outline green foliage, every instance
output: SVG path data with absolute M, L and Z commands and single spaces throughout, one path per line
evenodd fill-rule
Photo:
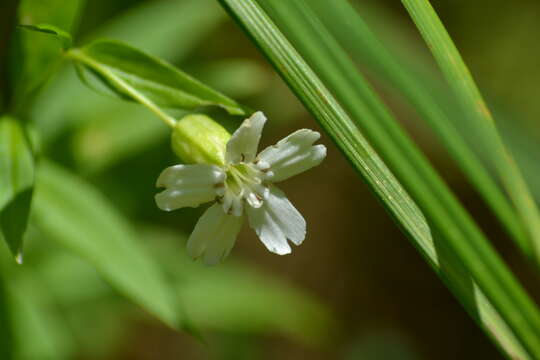
M 235 16 L 243 15 L 239 19 L 241 23 L 255 40 L 297 94 L 307 108 L 313 113 L 330 136 L 339 144 L 341 149 L 353 165 L 370 183 L 375 184 L 374 191 L 382 199 L 386 199 L 385 203 L 400 221 L 405 230 L 420 242 L 423 247 L 428 247 L 432 240 L 429 227 L 420 211 L 365 139 L 347 114 L 305 62 L 259 8 L 252 2 L 244 4 L 233 2 L 226 2 Z
M 72 351 L 73 343 L 68 330 L 62 326 L 61 322 L 51 311 L 53 302 L 47 289 L 39 282 L 39 278 L 33 275 L 32 270 L 25 270 L 19 272 L 9 286 L 10 299 L 10 309 L 12 309 L 15 352 L 14 359 L 31 359 L 58 360 L 69 359 L 68 354 Z
M 351 154 L 349 136 L 356 128 L 345 131 L 335 131 L 351 121 L 342 109 L 341 116 L 331 117 L 342 104 L 391 166 L 398 178 L 422 210 L 428 221 L 434 237 L 433 243 L 425 242 L 407 225 L 407 218 L 395 210 L 395 205 L 404 194 L 398 183 L 389 196 L 380 196 L 383 202 L 406 231 L 411 239 L 471 314 L 484 328 L 510 354 L 524 356 L 524 349 L 530 356 L 537 356 L 539 351 L 540 316 L 535 306 L 488 243 L 483 235 L 414 145 L 399 127 L 386 107 L 377 97 L 318 19 L 311 13 L 303 1 L 291 2 L 222 0 L 225 6 L 264 52 L 298 96 L 311 111 L 350 160 L 379 195 L 391 176 L 386 174 L 384 182 L 374 175 L 376 168 L 372 164 L 364 165 L 367 155 Z M 271 12 L 281 29 L 273 24 L 258 3 Z M 304 59 L 309 59 L 309 63 L 324 82 L 312 71 Z M 289 43 L 280 30 L 284 31 L 294 48 Z
M 159 269 L 153 260 L 143 251 L 135 240 L 136 235 L 130 229 L 122 217 L 99 192 L 71 173 L 45 161 L 40 166 L 39 180 L 35 196 L 35 208 L 36 220 L 41 229 L 53 239 L 88 261 L 117 289 L 172 327 L 177 328 L 180 323 L 179 313 L 172 300 L 172 296 L 160 273 Z
M 143 109 L 95 93 L 80 85 L 80 80 L 70 72 L 71 67 L 63 70 L 39 96 L 32 110 L 32 117 L 45 144 L 50 144 L 68 129 L 82 125 L 88 125 L 93 131 L 97 127 L 110 144 L 113 150 L 118 150 L 124 142 L 129 144 L 128 148 L 122 148 L 120 153 L 112 151 L 107 156 L 112 160 L 118 155 L 123 156 L 130 151 L 129 146 L 139 150 L 147 144 L 153 144 L 166 137 L 167 132 L 161 123 L 152 120 L 152 115 Z M 216 26 L 222 22 L 224 17 L 218 5 L 212 6 L 212 2 L 196 0 L 184 0 L 182 1 L 158 1 L 146 3 L 116 17 L 94 31 L 89 37 L 93 39 L 103 37 L 118 39 L 168 61 L 182 62 L 193 50 Z M 122 137 L 117 137 L 115 133 L 107 131 L 123 127 L 126 132 L 126 123 L 130 124 L 129 129 Z M 191 36 L 177 36 L 187 33 Z M 83 96 L 86 101 L 79 101 Z
M 201 324 L 203 329 L 222 332 L 277 333 L 311 344 L 322 342 L 325 331 L 334 327 L 326 308 L 311 297 L 278 280 L 252 270 L 253 266 L 242 265 L 224 266 L 223 272 L 216 274 L 185 258 L 178 260 L 184 246 L 175 235 L 174 246 L 167 252 L 150 255 L 148 242 L 143 244 L 128 222 L 97 189 L 76 175 L 44 158 L 36 168 L 37 182 L 32 211 L 30 259 L 23 267 L 17 267 L 0 257 L 1 274 L 11 279 L 0 305 L 0 314 L 13 312 L 13 325 L 5 326 L 7 343 L 14 346 L 14 359 L 67 359 L 78 355 L 82 341 L 88 353 L 106 356 L 112 338 L 119 338 L 126 318 L 118 313 L 116 293 L 121 294 L 173 328 L 189 330 L 190 317 L 196 329 Z M 246 110 L 231 99 L 210 88 L 165 62 L 119 42 L 98 39 L 80 48 L 71 48 L 71 36 L 64 29 L 73 29 L 82 2 L 74 1 L 62 7 L 56 0 L 36 1 L 25 0 L 21 6 L 17 42 L 20 52 L 14 53 L 13 62 L 18 68 L 12 72 L 18 84 L 16 110 L 26 122 L 30 114 L 37 125 L 36 139 L 41 144 L 41 136 L 45 137 L 45 157 L 51 156 L 47 147 L 55 136 L 67 129 L 60 116 L 107 119 L 105 132 L 122 140 L 103 156 L 114 158 L 116 152 L 130 154 L 133 148 L 147 149 L 153 136 L 163 137 L 167 134 L 160 123 L 141 115 L 134 106 L 114 102 L 83 92 L 78 84 L 60 79 L 59 92 L 47 98 L 50 87 L 34 108 L 34 96 L 60 63 L 62 53 L 86 70 L 83 76 L 90 83 L 103 85 L 119 97 L 141 103 L 170 124 L 177 121 L 167 111 L 174 112 L 174 116 L 205 106 L 219 106 L 232 115 L 243 115 Z M 200 38 L 224 18 L 217 8 L 187 0 L 180 3 L 164 1 L 146 6 L 96 33 L 125 33 L 121 38 L 142 42 L 139 47 L 179 59 L 200 42 Z M 34 173 L 32 152 L 21 123 L 10 117 L 3 117 L 0 123 L 0 187 L 11 190 L 0 195 L 0 220 L 5 234 L 15 226 L 21 231 L 25 231 L 31 197 L 20 198 L 18 193 L 32 195 Z M 261 70 L 243 59 L 235 59 L 224 66 L 200 67 L 210 82 L 216 82 L 224 89 L 247 96 L 261 88 Z M 92 316 L 107 312 L 109 322 L 96 325 L 96 332 L 88 328 L 87 323 L 100 322 Z M 175 47 L 169 46 L 180 30 L 193 35 L 178 40 Z M 104 299 L 105 305 L 92 306 L 96 298 Z M 103 285 L 94 272 L 104 278 L 111 287 Z M 164 267 L 172 269 L 166 279 L 162 273 Z M 234 119 L 221 111 L 218 117 L 227 117 L 226 122 Z M 149 242 L 160 238 L 161 234 L 144 239 Z M 58 39 L 63 43 L 64 53 L 58 48 Z M 274 313 L 267 310 L 274 306 L 281 308 Z M 214 291 L 218 296 L 206 296 L 207 291 Z M 147 23 L 153 13 L 154 27 Z M 241 81 L 241 77 L 250 77 L 252 82 Z M 129 111 L 140 121 L 133 121 Z M 116 135 L 128 133 L 126 139 Z M 250 308 L 244 305 L 252 298 Z M 119 330 L 114 334 L 110 331 L 111 327 Z M 68 100 L 72 94 L 78 101 Z M 271 290 L 271 296 L 262 295 Z
M 167 63 L 120 42 L 105 40 L 98 40 L 79 49 L 70 49 L 69 56 L 87 69 L 119 97 L 138 102 L 147 107 L 170 124 L 170 118 L 158 108 L 182 110 L 192 110 L 205 106 L 219 106 L 225 109 L 231 114 L 241 115 L 245 113 L 235 101 L 215 91 Z M 81 72 L 84 83 L 92 86 L 87 77 Z
M 461 168 L 523 251 L 536 260 L 540 219 L 533 199 L 498 135 L 490 115 L 464 63 L 427 0 L 403 0 L 436 57 L 464 111 L 470 115 L 480 147 L 498 170 L 511 199 L 507 199 L 456 124 L 432 95 L 384 47 L 346 1 L 219 0 L 253 40 L 371 188 L 414 245 L 474 319 L 509 357 L 540 359 L 540 316 L 537 309 L 471 218 L 340 46 L 346 44 L 357 57 L 367 53 L 368 62 L 398 88 L 438 135 Z M 116 295 L 121 294 L 174 329 L 193 329 L 223 333 L 268 334 L 278 333 L 309 344 L 322 344 L 337 328 L 325 306 L 292 286 L 256 270 L 254 264 L 226 263 L 217 270 L 205 268 L 183 256 L 186 234 L 142 226 L 137 233 L 121 212 L 94 185 L 47 159 L 38 165 L 32 219 L 34 257 L 23 267 L 17 267 L 5 256 L 0 256 L 0 322 L 3 326 L 0 357 L 8 359 L 65 359 L 82 356 L 106 358 L 114 341 L 121 339 L 132 312 Z M 210 2 L 195 0 L 150 2 L 116 19 L 86 38 L 95 40 L 77 48 L 70 48 L 82 1 L 22 0 L 10 59 L 14 98 L 9 110 L 14 116 L 0 116 L 0 233 L 13 254 L 20 255 L 34 190 L 34 157 L 25 122 L 32 119 L 37 125 L 37 138 L 44 138 L 46 156 L 57 157 L 67 164 L 74 160 L 86 174 L 106 169 L 135 154 L 144 155 L 171 132 L 135 105 L 93 95 L 64 71 L 33 105 L 34 96 L 66 56 L 74 62 L 85 84 L 146 107 L 177 132 L 183 127 L 178 118 L 194 111 L 211 112 L 222 123 L 237 121 L 234 116 L 249 113 L 248 109 L 163 60 L 181 62 L 195 46 L 206 45 L 205 36 L 225 18 Z M 180 64 L 205 82 L 234 97 L 246 97 L 259 91 L 267 79 L 254 62 L 239 58 L 218 63 L 195 60 L 196 64 Z M 151 195 L 138 202 L 136 190 L 111 191 L 107 186 L 125 187 L 112 171 L 92 179 L 122 206 L 122 195 L 141 206 L 134 211 L 148 215 Z M 154 183 L 153 169 L 136 167 L 145 185 Z M 187 211 L 179 223 L 187 227 L 191 215 Z M 202 128 L 190 132 L 199 137 L 208 131 Z M 106 35 L 133 45 L 103 39 Z M 96 322 L 96 327 L 88 330 L 86 324 Z
M 524 179 L 511 155 L 506 148 L 499 134 L 490 111 L 487 106 L 468 69 L 447 32 L 428 0 L 402 0 L 402 1 L 429 47 L 458 100 L 469 118 L 481 147 L 496 170 L 527 232 L 530 242 L 528 246 L 518 239 L 519 243 L 526 254 L 538 262 L 540 258 L 540 213 Z
M 337 334 L 338 328 L 327 308 L 309 294 L 294 287 L 285 281 L 255 269 L 253 264 L 228 261 L 220 266 L 219 271 L 194 262 L 181 250 L 187 240 L 187 236 L 159 228 L 147 227 L 142 230 L 145 239 L 160 239 L 150 249 L 162 263 L 171 281 L 171 286 L 176 289 L 179 300 L 185 307 L 187 317 L 198 327 L 204 330 L 269 334 L 275 333 L 289 336 L 308 345 L 314 345 L 329 342 L 329 334 Z
M 458 112 L 448 114 L 440 103 L 441 98 L 434 95 L 433 85 L 425 82 L 434 75 L 422 76 L 418 68 L 413 68 L 404 62 L 402 57 L 397 57 L 374 33 L 363 18 L 361 13 L 356 11 L 350 3 L 344 0 L 336 1 L 332 7 L 327 7 L 325 1 L 315 0 L 309 3 L 328 29 L 346 50 L 351 51 L 355 59 L 367 66 L 381 78 L 394 86 L 414 107 L 425 121 L 436 133 L 441 141 L 469 179 L 506 228 L 509 233 L 523 249 L 530 250 L 530 243 L 509 201 L 489 172 L 474 151 L 470 149 L 463 135 L 465 131 L 455 118 L 464 117 Z
M 0 118 L 0 190 L 0 233 L 6 241 L 13 255 L 17 257 L 18 261 L 22 261 L 22 250 L 23 236 L 27 225 L 34 182 L 34 159 L 31 148 L 22 125 L 11 117 L 5 116 Z
M 134 104 L 115 101 L 89 92 L 86 97 L 97 109 L 92 112 L 84 111 L 90 104 L 73 103 L 72 108 L 85 115 L 75 118 L 84 123 L 76 131 L 73 138 L 73 153 L 81 171 L 88 173 L 99 173 L 138 153 L 164 142 L 170 135 L 168 129 L 160 123 L 153 120 L 147 112 Z M 204 65 L 195 72 L 198 78 L 236 98 L 241 98 L 260 93 L 268 81 L 268 75 L 261 66 L 251 61 L 238 59 L 233 61 L 225 61 L 210 65 Z M 178 113 L 176 117 L 180 118 L 182 114 Z M 122 132 L 122 136 L 116 135 Z

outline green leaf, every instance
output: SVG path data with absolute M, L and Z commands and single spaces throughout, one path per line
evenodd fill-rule
M 25 29 L 29 30 L 54 35 L 61 43 L 64 50 L 66 50 L 70 48 L 72 44 L 72 39 L 71 35 L 67 32 L 53 25 L 48 24 L 30 25 L 20 24 L 19 27 Z
M 207 271 L 200 271 L 199 275 L 187 282 L 182 282 L 177 285 L 180 299 L 189 311 L 189 317 L 198 327 L 231 332 L 249 332 L 266 333 L 279 332 L 296 339 L 313 344 L 328 341 L 328 334 L 333 334 L 336 330 L 327 310 L 319 303 L 297 289 L 269 276 L 258 272 L 247 266 L 229 266 L 217 272 Z
M 179 300 L 185 307 L 188 318 L 201 329 L 235 333 L 240 332 L 264 334 L 280 334 L 309 345 L 331 343 L 332 334 L 338 335 L 338 327 L 328 308 L 312 295 L 280 279 L 260 271 L 256 264 L 242 263 L 232 260 L 220 265 L 219 271 L 195 262 L 186 255 L 185 246 L 188 236 L 179 232 L 153 227 L 146 227 L 140 230 L 144 238 L 150 240 L 145 242 L 167 270 L 172 286 L 176 289 Z
M 18 261 L 22 262 L 22 243 L 28 220 L 34 183 L 34 161 L 31 148 L 21 124 L 16 120 L 8 116 L 0 118 L 0 232 L 7 243 L 13 255 L 17 257 Z
M 70 57 L 85 68 L 110 90 L 121 98 L 137 102 L 145 106 L 169 123 L 171 118 L 159 109 L 193 110 L 204 106 L 220 106 L 232 114 L 241 115 L 245 112 L 235 101 L 213 90 L 190 76 L 167 63 L 120 42 L 108 40 L 98 40 L 78 49 L 73 49 L 68 53 Z M 93 86 L 84 74 L 82 78 L 88 85 Z
M 35 253 L 29 254 L 28 259 L 24 266 L 19 266 L 11 259 L 8 248 L 0 244 L 0 284 L 4 278 L 4 297 L 2 306 L 6 306 L 9 313 L 9 323 L 5 318 L 0 321 L 1 327 L 4 332 L 0 341 L 1 345 L 0 350 L 1 358 L 23 360 L 29 359 L 62 360 L 70 358 L 67 353 L 74 354 L 74 339 L 70 328 L 57 314 L 59 307 L 54 302 L 49 288 L 42 279 L 41 274 L 35 267 Z M 41 238 L 35 238 L 36 232 L 29 231 L 28 237 L 30 242 L 38 246 L 42 245 Z M 8 339 L 3 336 L 10 336 L 9 345 L 12 357 L 5 357 L 3 339 L 6 343 Z M 49 253 L 47 248 L 40 248 L 40 250 L 46 249 L 40 255 Z M 7 331 L 12 335 L 4 335 Z
M 71 358 L 67 355 L 73 352 L 73 341 L 69 327 L 53 313 L 54 305 L 47 290 L 30 269 L 26 268 L 15 273 L 9 287 L 10 297 L 10 307 L 14 321 L 14 331 L 16 338 L 16 359 L 66 360 Z
M 371 30 L 358 11 L 347 0 L 336 0 L 333 7 L 327 7 L 325 0 L 312 0 L 309 4 L 344 48 L 354 54 L 354 59 L 369 67 L 386 81 L 396 87 L 399 91 L 414 107 L 425 121 L 436 133 L 443 144 L 451 155 L 494 213 L 523 250 L 533 256 L 533 252 L 526 234 L 510 203 L 501 189 L 474 151 L 469 146 L 463 136 L 463 129 L 458 127 L 455 123 L 457 119 L 463 118 L 462 114 L 447 114 L 433 90 L 434 86 L 428 86 L 423 79 L 419 80 L 420 72 L 405 66 L 399 57 L 389 51 Z
M 512 357 L 540 356 L 540 315 L 538 310 L 470 217 L 414 144 L 405 134 L 381 100 L 377 96 L 341 48 L 303 1 L 285 2 L 280 1 L 220 0 L 223 5 L 257 44 L 281 75 L 371 187 L 417 248 L 465 307 L 469 313 L 497 343 Z M 399 179 L 399 183 L 363 137 L 357 127 L 361 127 Z M 279 23 L 279 29 L 261 7 L 262 3 Z M 410 194 L 422 212 L 421 214 L 406 193 Z M 428 227 L 422 216 L 427 218 Z
M 182 62 L 224 19 L 224 13 L 213 0 L 185 0 L 181 1 L 156 1 L 144 2 L 115 17 L 91 34 L 89 38 L 100 38 L 105 37 L 117 39 L 128 43 L 146 52 L 175 63 Z M 41 93 L 32 109 L 32 118 L 45 143 L 49 143 L 69 128 L 90 122 L 96 119 L 107 118 L 109 113 L 120 114 L 126 106 L 113 98 L 102 96 L 82 86 L 70 66 L 52 80 L 45 92 Z M 152 114 L 146 114 L 145 119 L 155 127 L 153 134 L 157 132 L 167 135 L 167 129 L 160 129 L 164 125 L 152 120 Z M 145 109 L 141 108 L 138 116 L 147 113 Z M 129 122 L 132 111 L 123 120 Z M 191 36 L 177 36 L 188 32 Z
M 73 137 L 73 150 L 75 159 L 80 166 L 80 170 L 86 173 L 90 173 L 102 171 L 153 146 L 163 143 L 170 135 L 170 131 L 160 123 L 155 121 L 144 109 L 132 103 L 100 101 L 100 108 L 78 118 L 89 118 L 88 122 L 77 129 Z M 237 97 L 251 96 L 262 91 L 268 82 L 268 74 L 262 67 L 249 60 L 239 59 L 213 63 L 203 65 L 194 72 L 201 79 L 206 83 Z M 81 109 L 81 113 L 85 112 Z
M 36 189 L 35 202 L 36 222 L 45 234 L 92 264 L 103 277 L 116 289 L 173 328 L 178 328 L 180 319 L 177 310 L 173 304 L 171 295 L 159 269 L 150 256 L 142 249 L 136 240 L 136 235 L 122 217 L 108 202 L 105 197 L 91 186 L 67 171 L 44 160 L 39 169 L 39 185 Z
M 531 254 L 537 264 L 540 264 L 540 213 L 524 179 L 512 156 L 505 146 L 496 127 L 494 119 L 459 52 L 428 0 L 401 0 L 409 13 L 430 49 L 463 109 L 467 114 L 471 124 L 474 128 L 481 151 L 485 153 L 493 166 L 498 172 L 500 178 L 528 234 L 530 243 L 529 247 L 522 246 L 526 253 Z

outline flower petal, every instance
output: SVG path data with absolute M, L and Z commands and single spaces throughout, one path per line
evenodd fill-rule
M 242 124 L 233 134 L 227 144 L 225 157 L 226 159 L 226 163 L 250 162 L 254 160 L 257 152 L 258 145 L 260 140 L 263 127 L 267 119 L 261 111 L 255 113 L 249 118 L 245 120 Z
M 229 254 L 234 244 L 243 222 L 243 218 L 225 214 L 220 205 L 216 203 L 207 210 L 198 221 L 187 243 L 187 251 L 190 257 L 195 259 L 202 256 L 205 264 L 210 265 L 217 264 Z
M 225 174 L 219 166 L 206 164 L 183 165 L 179 165 L 171 166 L 162 171 L 155 185 L 159 187 L 176 188 L 180 188 L 186 185 L 200 184 L 201 185 L 213 185 L 225 181 Z
M 265 179 L 274 182 L 281 181 L 305 171 L 315 166 L 319 165 L 326 156 L 326 147 L 320 144 L 313 146 L 313 143 L 320 138 L 320 133 L 306 129 L 301 129 L 281 140 L 275 145 L 266 148 L 257 157 L 258 161 L 257 164 L 260 170 L 266 173 Z
M 170 211 L 184 207 L 195 207 L 203 203 L 213 200 L 216 196 L 216 187 L 225 180 L 225 175 L 221 168 L 217 166 L 204 164 L 198 164 L 194 165 L 177 165 L 167 168 L 162 172 L 157 181 L 157 186 L 168 188 L 156 195 L 155 200 L 158 207 L 163 210 Z
M 288 239 L 298 246 L 302 243 L 305 237 L 306 231 L 306 222 L 302 216 L 286 197 L 284 193 L 275 186 L 271 186 L 262 206 L 260 208 L 246 207 L 250 226 L 254 229 L 257 234 L 269 251 L 281 255 L 287 254 L 292 251 L 286 239 Z

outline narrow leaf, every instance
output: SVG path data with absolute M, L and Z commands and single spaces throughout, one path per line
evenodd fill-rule
M 114 38 L 125 42 L 155 56 L 177 64 L 182 64 L 188 59 L 188 55 L 212 33 L 226 18 L 220 6 L 212 0 L 166 0 L 160 1 L 143 2 L 121 13 L 91 33 L 88 38 Z M 45 92 L 41 93 L 32 109 L 32 119 L 35 123 L 45 146 L 55 140 L 59 134 L 64 134 L 67 128 L 76 128 L 90 124 L 92 131 L 100 125 L 92 126 L 94 122 L 103 123 L 107 121 L 116 122 L 115 129 L 122 125 L 124 129 L 129 128 L 132 135 L 130 146 L 133 151 L 124 148 L 123 155 L 136 155 L 136 150 L 165 140 L 169 133 L 162 123 L 158 122 L 143 108 L 133 103 L 121 102 L 114 98 L 106 97 L 81 86 L 80 81 L 69 66 L 52 80 Z M 123 137 L 115 137 L 124 145 Z M 130 123 L 136 117 L 136 126 Z M 119 151 L 119 146 L 114 146 L 115 151 Z M 179 36 L 179 34 L 190 34 L 190 36 Z M 114 155 L 111 160 L 120 159 Z M 86 101 L 78 101 L 82 96 Z M 98 144 L 97 152 L 102 149 Z
M 516 163 L 504 144 L 496 127 L 493 117 L 460 54 L 441 21 L 428 0 L 401 0 L 409 13 L 430 49 L 463 109 L 469 116 L 471 123 L 475 128 L 478 142 L 496 170 L 520 217 L 522 222 L 527 230 L 536 262 L 540 264 L 540 213 L 524 179 Z
M 423 78 L 419 81 L 419 72 L 406 66 L 402 60 L 388 49 L 371 30 L 358 11 L 346 0 L 337 0 L 332 7 L 326 6 L 327 2 L 323 0 L 312 0 L 309 4 L 344 48 L 352 52 L 354 58 L 374 71 L 385 80 L 397 88 L 400 92 L 415 108 L 424 120 L 438 135 L 439 139 L 486 202 L 524 252 L 534 257 L 534 252 L 526 234 L 510 202 L 479 158 L 469 146 L 464 138 L 462 129 L 457 127 L 456 120 L 450 117 L 439 103 L 432 86 L 428 86 Z M 463 118 L 460 114 L 454 118 Z
M 150 114 L 140 107 L 130 103 L 114 101 L 111 107 L 108 102 L 103 102 L 103 107 L 85 115 L 91 120 L 86 124 L 75 131 L 73 146 L 74 156 L 82 171 L 90 173 L 101 171 L 164 141 L 171 134 L 166 127 L 152 119 Z M 266 85 L 268 74 L 259 66 L 253 62 L 241 58 L 224 62 L 214 62 L 202 65 L 193 72 L 206 83 L 238 98 L 251 96 L 262 91 Z
M 92 264 L 113 287 L 173 328 L 177 328 L 179 324 L 179 314 L 173 305 L 171 295 L 159 269 L 150 256 L 143 251 L 135 239 L 136 235 L 122 217 L 97 190 L 64 169 L 44 161 L 39 168 L 39 185 L 36 189 L 35 204 L 35 212 L 37 223 L 45 234 Z
M 232 114 L 243 114 L 244 110 L 233 100 L 213 90 L 190 76 L 167 63 L 120 42 L 107 40 L 99 40 L 79 49 L 74 49 L 69 52 L 70 57 L 96 77 L 101 83 L 118 96 L 125 99 L 141 103 L 156 113 L 161 111 L 157 108 L 183 110 L 191 110 L 205 106 L 220 106 Z M 83 75 L 83 81 L 92 86 L 87 77 Z
M 362 175 L 413 242 L 478 323 L 511 355 L 540 354 L 540 315 L 534 304 L 517 282 L 474 223 L 429 164 L 399 127 L 386 107 L 336 44 L 320 22 L 313 17 L 303 0 L 294 2 L 222 0 L 220 1 L 254 40 L 299 97 Z M 403 214 L 396 210 L 411 199 L 404 200 L 405 191 L 390 173 L 377 171 L 377 166 L 369 161 L 375 159 L 384 165 L 360 133 L 341 105 L 345 105 L 347 110 L 392 167 L 428 219 L 434 238 L 427 242 L 407 225 L 407 218 L 418 212 L 409 210 Z M 259 3 L 272 10 L 272 14 L 293 41 L 293 46 L 261 8 Z M 394 189 L 385 195 L 382 191 L 389 183 L 396 184 Z M 322 77 L 324 84 L 311 69 L 311 64 Z M 370 150 L 354 153 L 349 150 L 360 148 Z
M 72 39 L 71 35 L 67 32 L 53 25 L 49 24 L 30 25 L 20 24 L 19 27 L 27 30 L 39 32 L 53 35 L 61 42 L 63 49 L 67 50 L 71 47 L 72 43 Z
M 8 244 L 9 248 L 18 261 L 22 261 L 22 250 L 23 236 L 26 229 L 31 202 L 34 182 L 34 161 L 32 151 L 21 124 L 11 117 L 1 117 L 0 122 L 0 233 Z

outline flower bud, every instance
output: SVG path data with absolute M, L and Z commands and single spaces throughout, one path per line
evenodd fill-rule
M 206 163 L 220 165 L 224 165 L 225 157 L 226 145 L 231 136 L 227 130 L 208 116 L 200 114 L 192 114 L 184 117 L 178 121 L 173 130 L 172 137 L 172 147 L 174 152 L 186 163 Z

